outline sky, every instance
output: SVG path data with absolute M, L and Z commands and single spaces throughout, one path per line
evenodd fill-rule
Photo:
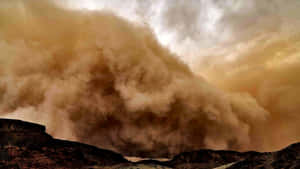
M 203 62 L 209 62 L 210 58 L 213 62 L 222 61 L 231 61 L 235 59 L 232 53 L 233 50 L 243 50 L 251 45 L 248 44 L 255 39 L 270 34 L 290 33 L 292 31 L 298 31 L 300 20 L 300 11 L 299 13 L 300 2 L 296 0 L 291 0 L 287 2 L 279 0 L 256 0 L 244 1 L 230 0 L 226 1 L 214 0 L 166 0 L 162 1 L 156 0 L 127 0 L 123 1 L 115 0 L 107 1 L 85 0 L 75 1 L 61 1 L 69 7 L 74 9 L 101 10 L 108 10 L 136 23 L 143 24 L 150 26 L 161 43 L 166 46 L 179 56 L 181 59 L 197 71 Z M 230 54 L 223 54 L 230 47 Z M 224 55 L 219 58 L 218 55 Z M 213 60 L 212 57 L 218 57 Z

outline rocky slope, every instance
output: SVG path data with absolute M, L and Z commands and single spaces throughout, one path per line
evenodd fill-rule
M 182 153 L 176 156 L 171 160 L 163 162 L 152 160 L 146 160 L 135 162 L 131 162 L 125 159 L 122 155 L 108 150 L 100 149 L 96 147 L 84 144 L 62 140 L 54 139 L 45 132 L 45 127 L 40 125 L 16 120 L 0 119 L 0 169 L 14 168 L 18 169 L 35 168 L 58 168 L 60 169 L 75 168 L 94 169 L 92 168 L 111 169 L 163 169 L 168 169 L 172 168 L 179 169 L 208 169 L 212 168 L 245 169 L 265 168 L 292 169 L 300 168 L 300 144 L 294 144 L 278 152 L 268 152 L 264 153 L 254 152 L 216 151 L 210 150 L 204 150 Z

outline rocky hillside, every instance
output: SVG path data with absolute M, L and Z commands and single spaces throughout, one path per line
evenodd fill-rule
M 146 160 L 135 162 L 131 162 L 125 159 L 122 155 L 108 150 L 100 149 L 96 147 L 80 143 L 54 139 L 45 132 L 45 127 L 40 125 L 17 120 L 0 119 L 0 169 L 15 168 L 15 169 L 38 168 L 52 168 L 66 169 L 70 168 L 99 169 L 161 169 L 210 169 L 215 168 L 222 169 L 226 168 L 231 169 L 247 169 L 264 168 L 293 169 L 300 168 L 300 144 L 294 144 L 278 152 L 268 152 L 264 153 L 254 152 L 216 151 L 210 150 L 204 150 L 182 153 L 176 156 L 171 160 L 163 162 L 152 160 Z

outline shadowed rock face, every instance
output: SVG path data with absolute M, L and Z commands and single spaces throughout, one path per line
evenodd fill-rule
M 247 169 L 252 168 L 269 169 L 296 169 L 300 168 L 300 145 L 298 142 L 297 144 L 293 144 L 282 150 L 276 152 L 268 153 L 261 153 L 256 156 L 252 156 L 229 167 L 228 169 Z
M 129 163 L 121 155 L 107 150 L 99 149 L 95 147 L 79 143 L 54 139 L 49 135 L 45 133 L 45 127 L 31 123 L 15 120 L 0 119 L 0 166 L 3 168 L 85 168 L 91 166 L 111 166 Z
M 0 142 L 0 146 L 10 145 L 21 146 L 42 145 L 46 143 L 50 140 L 52 140 L 52 137 L 46 133 L 45 132 L 45 127 L 40 125 L 21 121 L 15 120 L 0 119 L 0 135 L 1 137 Z
M 0 119 L 0 169 L 15 168 L 15 169 L 38 168 L 57 168 L 62 169 L 72 168 L 118 169 L 168 169 L 172 168 L 179 169 L 210 169 L 210 168 L 247 169 L 265 168 L 268 169 L 293 169 L 300 168 L 300 144 L 294 144 L 280 151 L 263 153 L 255 152 L 216 151 L 210 150 L 204 150 L 182 153 L 176 156 L 171 161 L 162 162 L 154 160 L 145 160 L 137 162 L 132 162 L 128 161 L 121 155 L 108 150 L 100 149 L 96 147 L 79 143 L 54 139 L 45 132 L 45 127 L 40 125 L 16 120 Z

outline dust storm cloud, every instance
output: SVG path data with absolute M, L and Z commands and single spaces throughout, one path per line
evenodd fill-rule
M 297 101 L 298 86 L 299 58 L 297 51 L 298 37 L 293 35 L 287 42 L 277 37 L 266 45 L 257 47 L 257 38 L 251 38 L 255 45 L 242 51 L 232 52 L 241 57 L 229 63 L 220 64 L 217 69 L 208 68 L 194 69 L 201 64 L 186 65 L 184 59 L 160 44 L 154 32 L 148 26 L 126 21 L 111 12 L 103 11 L 72 10 L 47 1 L 39 2 L 31 0 L 27 1 L 0 1 L 0 111 L 1 117 L 16 118 L 45 124 L 49 133 L 55 137 L 80 141 L 120 152 L 126 155 L 162 157 L 171 156 L 179 152 L 204 148 L 246 150 L 270 150 L 281 146 L 297 139 Z M 286 133 L 285 137 L 278 142 L 273 142 L 277 134 L 273 132 Z M 205 76 L 213 85 L 197 74 L 203 70 L 209 78 Z M 273 54 L 280 49 L 282 56 L 274 59 Z M 176 36 L 175 46 L 179 46 L 181 38 Z M 284 126 L 291 116 L 294 120 L 288 126 Z M 225 77 L 219 77 L 217 72 L 227 72 Z M 216 46 L 226 51 L 223 43 Z M 264 66 L 260 69 L 255 69 L 258 63 Z M 244 65 L 244 69 L 236 65 Z M 217 57 L 211 57 L 212 62 Z M 268 26 L 264 31 L 269 32 Z M 291 56 L 286 59 L 285 54 Z M 274 100 L 281 104 L 274 104 Z M 177 47 L 168 46 L 172 49 Z

